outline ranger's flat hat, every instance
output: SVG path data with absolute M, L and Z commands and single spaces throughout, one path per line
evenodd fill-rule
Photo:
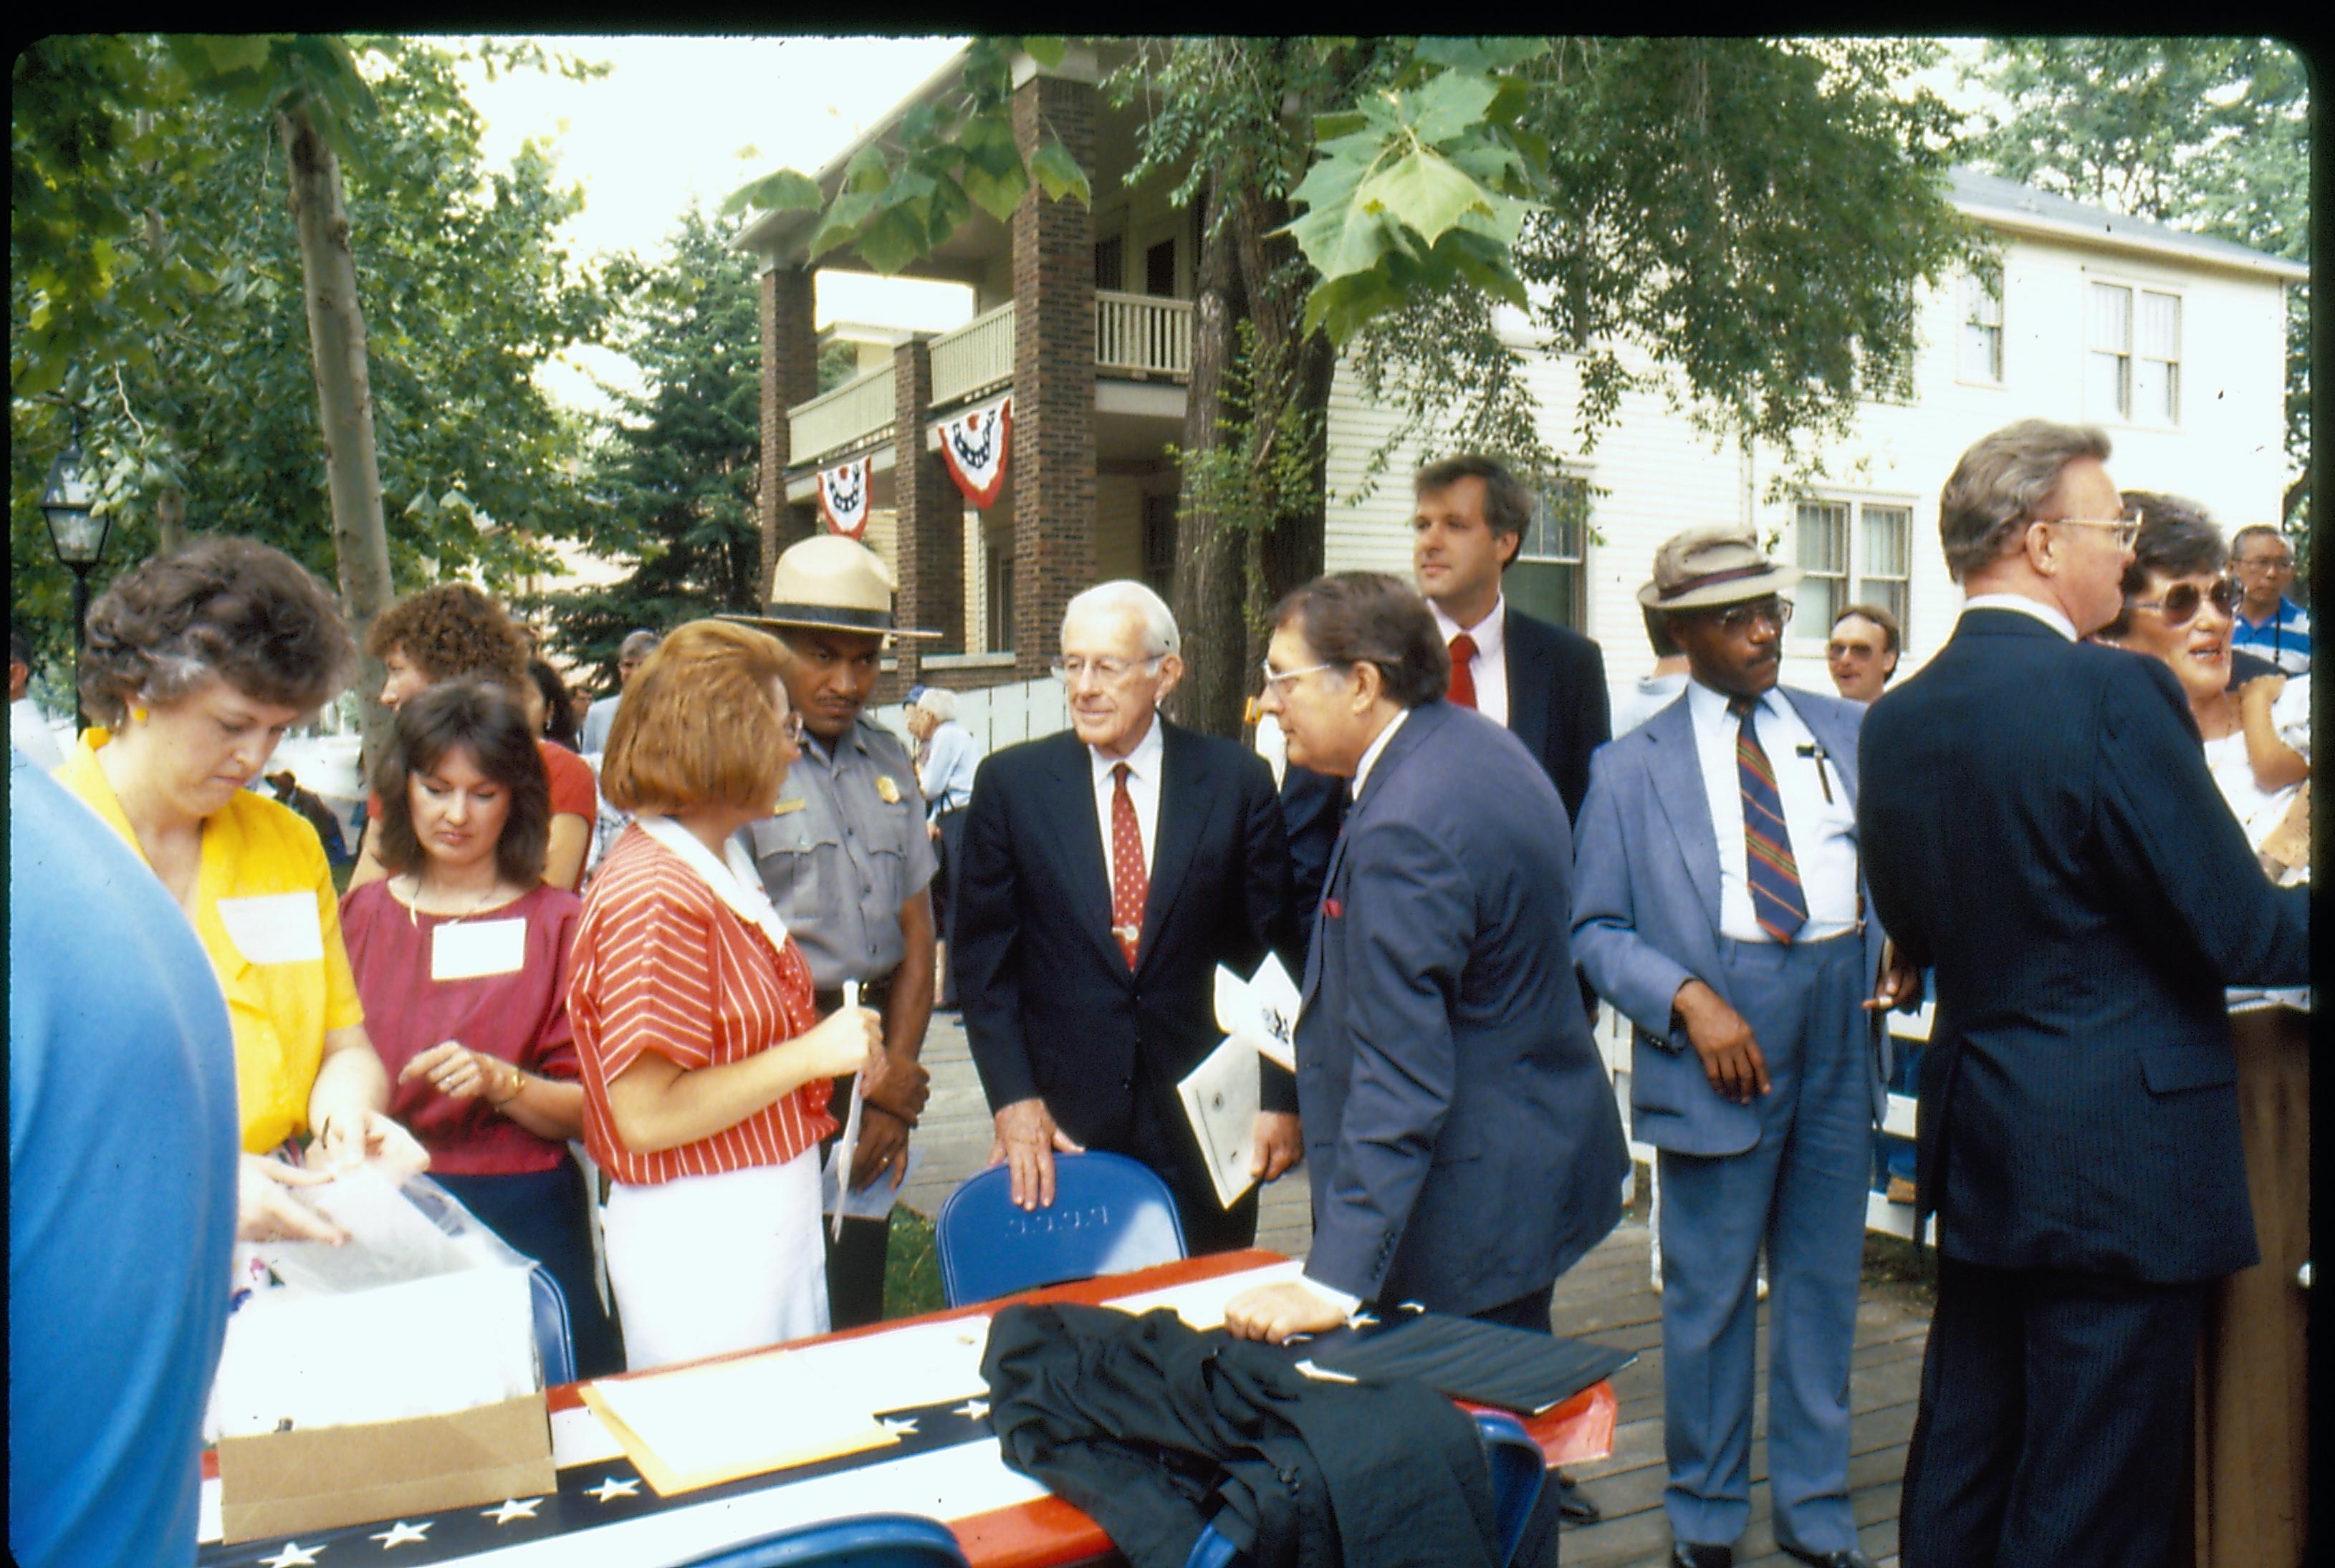
M 1653 579 L 1638 591 L 1641 605 L 1660 611 L 1683 611 L 1720 606 L 1768 597 L 1796 583 L 1801 575 L 1797 568 L 1775 563 L 1765 555 L 1752 533 L 1738 525 L 1702 525 L 1675 534 L 1659 547 L 1654 560 Z
M 799 541 L 782 553 L 775 564 L 770 602 L 761 615 L 731 615 L 720 617 L 773 629 L 794 628 L 830 629 L 909 638 L 938 638 L 940 632 L 896 627 L 893 614 L 894 578 L 879 557 L 865 545 L 831 532 Z

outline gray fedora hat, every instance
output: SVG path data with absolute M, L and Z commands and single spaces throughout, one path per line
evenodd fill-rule
M 1660 611 L 1684 611 L 1727 605 L 1767 597 L 1797 582 L 1799 569 L 1773 562 L 1760 548 L 1755 536 L 1740 525 L 1700 525 L 1675 534 L 1657 549 L 1652 580 L 1638 591 L 1641 605 Z
M 939 638 L 941 632 L 896 627 L 893 614 L 894 578 L 879 557 L 866 546 L 838 534 L 821 534 L 795 544 L 781 554 L 774 566 L 770 604 L 761 615 L 730 615 L 719 617 L 774 629 L 793 628 L 830 629 L 910 638 Z

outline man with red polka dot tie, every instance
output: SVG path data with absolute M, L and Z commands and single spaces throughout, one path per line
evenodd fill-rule
M 1245 746 L 1176 727 L 1157 711 L 1182 674 L 1175 620 L 1153 591 L 1121 580 L 1078 595 L 1066 613 L 1055 673 L 1066 687 L 1071 730 L 996 752 L 977 771 L 964 833 L 964 874 L 953 954 L 966 1031 L 996 1125 L 992 1161 L 1011 1166 L 1014 1202 L 1031 1209 L 1053 1202 L 1055 1155 L 1096 1148 L 1130 1157 L 1159 1172 L 1174 1192 L 1189 1253 L 1249 1246 L 1255 1236 L 1255 1187 L 1228 1208 L 1221 1203 L 1175 1088 L 1222 1040 L 1214 1017 L 1214 975 L 1219 963 L 1248 977 L 1270 949 L 1296 972 L 1287 847 L 1270 770 Z M 1264 1181 L 1276 1177 L 1299 1157 L 1294 1079 L 1271 1063 L 1260 1063 L 1260 1113 L 1249 1168 Z

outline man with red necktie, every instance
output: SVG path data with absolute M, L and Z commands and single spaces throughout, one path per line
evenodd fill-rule
M 1865 705 L 1777 684 L 1793 570 L 1768 560 L 1747 528 L 1689 528 L 1663 544 L 1641 596 L 1691 662 L 1684 695 L 1599 753 L 1580 817 L 1574 860 L 1572 952 L 1599 992 L 1635 1025 L 1631 1093 L 1634 1137 L 1657 1149 L 1663 1290 L 1665 1495 L 1676 1568 L 1727 1568 L 1749 1518 L 1758 1261 L 1764 1246 L 1770 1278 L 1768 1472 L 1777 1543 L 1790 1556 L 1827 1568 L 1869 1568 L 1850 1508 L 1848 1389 L 1874 1127 L 1884 1108 L 1884 1075 L 1866 998 L 1894 1004 L 1918 985 L 1909 970 L 1884 966 L 1883 934 L 1865 915 L 1856 818 L 1856 740 Z
M 1072 729 L 993 753 L 977 769 L 964 837 L 964 872 L 953 958 L 965 1028 L 996 1128 L 991 1162 L 1011 1165 L 1013 1201 L 1028 1209 L 1053 1202 L 1053 1154 L 1094 1147 L 1131 1157 L 1158 1172 L 1174 1191 L 1189 1253 L 1247 1247 L 1255 1236 L 1256 1188 L 1227 1210 L 1220 1202 L 1175 1086 L 1222 1040 L 1214 1015 L 1214 974 L 1221 963 L 1245 978 L 1271 949 L 1295 973 L 1287 847 L 1270 769 L 1246 747 L 1171 724 L 1156 709 L 1181 678 L 1177 629 L 1166 604 L 1140 583 L 1115 580 L 1073 597 L 1065 615 L 1055 673 L 1067 688 Z M 1261 1061 L 1261 1110 L 1251 1169 L 1268 1181 L 1299 1159 L 1294 1079 Z

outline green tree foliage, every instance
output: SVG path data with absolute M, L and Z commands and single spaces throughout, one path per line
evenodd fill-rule
M 741 188 L 722 207 L 725 217 L 747 209 L 824 211 L 808 247 L 810 260 L 847 245 L 879 274 L 894 274 L 938 246 L 978 207 L 1001 222 L 1007 221 L 1033 181 L 1051 198 L 1090 200 L 1090 178 L 1050 130 L 1026 161 L 1020 151 L 1011 120 L 1012 60 L 1020 52 L 1050 67 L 1064 56 L 1061 38 L 993 35 L 972 40 L 954 89 L 936 101 L 913 102 L 889 131 L 860 149 L 843 170 L 836 191 L 824 193 L 812 179 L 792 169 L 780 169 Z
M 2214 37 L 2117 37 L 1991 40 L 1973 73 L 2009 104 L 1972 143 L 1974 158 L 1996 172 L 2096 205 L 2240 243 L 2295 261 L 2310 260 L 2310 86 L 2304 64 L 2291 46 L 2273 39 Z M 2311 488 L 2310 286 L 2302 283 L 2289 289 L 2286 450 L 2295 474 L 2285 494 L 2282 522 L 2307 545 Z
M 753 257 L 727 246 L 725 233 L 702 212 L 691 211 L 670 241 L 670 259 L 628 308 L 615 341 L 643 372 L 644 391 L 620 394 L 619 422 L 591 456 L 586 537 L 596 554 L 631 566 L 624 580 L 604 588 L 547 597 L 563 649 L 578 663 L 601 666 L 612 691 L 618 644 L 635 626 L 662 630 L 716 612 L 755 612 L 762 603 L 757 508 L 760 459 L 759 312 Z
M 1896 40 L 1566 39 L 1517 68 L 1532 86 L 1511 135 L 1547 154 L 1537 198 L 1511 254 L 1529 297 L 1521 320 L 1495 314 L 1513 295 L 1470 284 L 1394 304 L 1355 331 L 1356 366 L 1363 391 L 1405 412 L 1374 467 L 1400 450 L 1490 448 L 1545 476 L 1558 462 L 1526 376 L 1528 342 L 1566 355 L 1581 378 L 1574 435 L 1584 451 L 1615 421 L 1625 392 L 1658 390 L 1703 428 L 1770 444 L 1789 462 L 1810 462 L 1809 440 L 1846 430 L 1864 395 L 1901 377 L 1916 347 L 1915 286 L 1940 278 L 1977 243 L 1943 193 L 1956 117 L 1935 95 L 1902 84 L 1935 56 L 1930 45 Z
M 79 36 L 46 39 L 16 59 L 12 171 L 18 218 L 12 226 L 12 547 L 16 605 L 61 647 L 69 646 L 68 588 L 34 503 L 46 463 L 66 442 L 69 403 L 81 412 L 83 447 L 115 522 L 98 587 L 154 550 L 158 496 L 179 490 L 192 530 L 245 534 L 280 547 L 333 581 L 335 561 L 297 240 L 285 199 L 284 156 L 265 92 L 226 72 L 194 80 L 172 64 L 189 40 Z M 552 404 L 532 378 L 543 361 L 570 343 L 596 340 L 633 273 L 626 264 L 586 270 L 567 258 L 554 230 L 582 201 L 531 145 L 507 169 L 489 169 L 446 49 L 383 41 L 362 100 L 343 93 L 318 119 L 344 149 L 346 198 L 368 336 L 373 411 L 392 568 L 401 586 L 470 567 L 499 584 L 542 562 L 537 537 L 576 533 L 582 430 Z M 525 51 L 502 53 L 503 65 L 540 63 Z

